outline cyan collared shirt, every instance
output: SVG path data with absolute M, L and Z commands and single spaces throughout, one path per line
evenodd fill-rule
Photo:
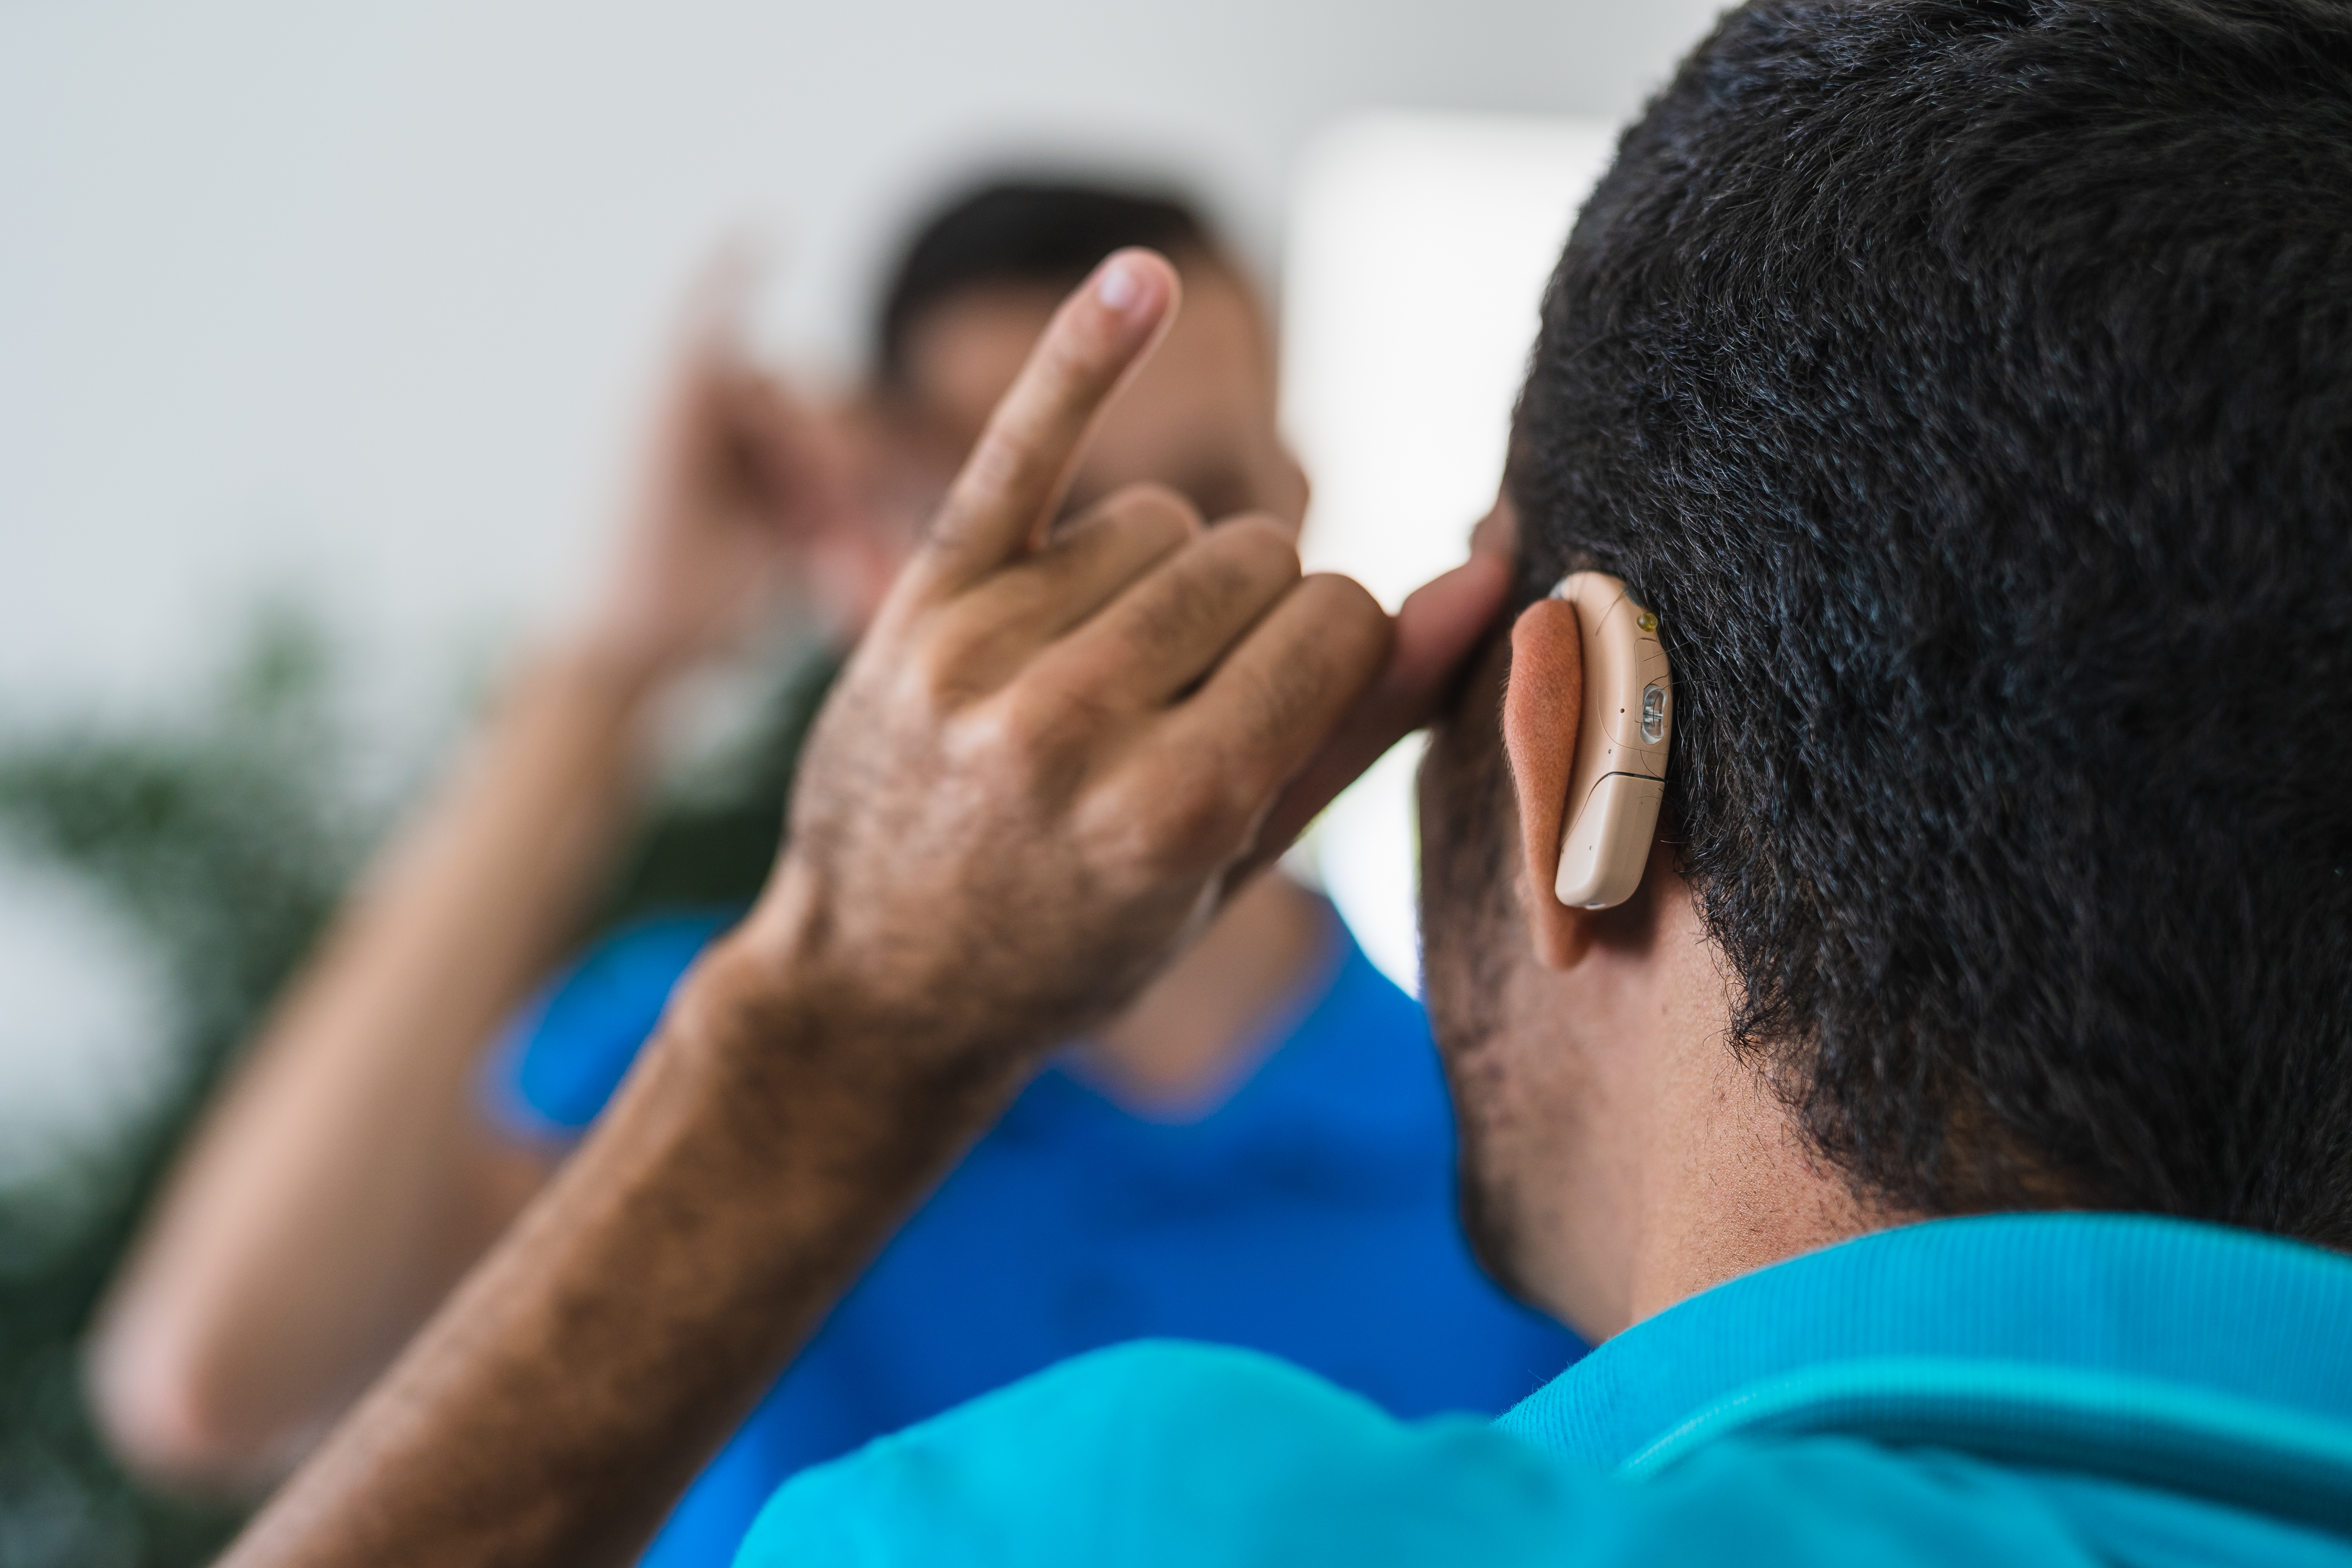
M 801 1477 L 771 1500 L 738 1563 L 1456 1563 L 2155 1564 L 2230 1563 L 2352 1566 L 2352 1260 L 2312 1247 L 2224 1228 L 2141 1216 L 2063 1215 L 1948 1220 L 1874 1235 L 1768 1268 L 1697 1296 L 1621 1334 L 1491 1426 L 1458 1417 L 1405 1424 L 1282 1363 L 1244 1352 L 1161 1342 L 1084 1357 Z

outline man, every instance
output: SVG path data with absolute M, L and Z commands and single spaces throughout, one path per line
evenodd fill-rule
M 2306 0 L 1775 2 L 1734 12 L 1633 129 L 1578 225 L 1549 295 L 1491 544 L 1512 533 L 1522 616 L 1481 653 L 1423 777 L 1430 994 L 1463 1119 L 1469 1211 L 1494 1267 L 1606 1344 L 1501 1423 L 1402 1425 L 1307 1376 L 1237 1352 L 1136 1346 L 1076 1363 L 796 1479 L 772 1502 L 739 1562 L 2352 1563 L 2352 8 Z M 775 1308 L 808 1320 L 1071 1018 L 1115 1004 L 1431 684 L 1503 589 L 1475 562 L 1386 624 L 1343 584 L 1297 578 L 1260 524 L 1181 534 L 1134 500 L 1040 547 L 1053 489 L 1087 421 L 1162 319 L 1173 276 L 1123 255 L 1056 319 L 821 721 L 787 852 L 757 912 L 689 981 L 643 1077 L 562 1182 L 243 1542 L 233 1563 L 590 1560 L 636 1529 L 722 1421 L 727 1367 L 789 1352 Z M 1574 614 L 1538 595 L 1579 566 L 1619 574 L 1657 615 L 1678 700 L 1664 814 L 1638 893 L 1597 912 L 1550 896 L 1583 679 Z M 702 1294 L 609 1286 L 615 1257 Z M 744 1183 L 793 1194 L 787 1217 L 724 1196 Z M 1058 633 L 1008 629 L 1043 602 Z
M 623 874 L 620 901 L 656 907 L 606 936 L 482 1057 L 501 1016 L 515 1011 L 625 829 L 642 714 L 762 574 L 784 575 L 855 632 L 914 537 L 908 499 L 937 498 L 1066 288 L 1121 243 L 1155 243 L 1185 268 L 1191 305 L 1077 476 L 1074 505 L 1149 476 L 1222 511 L 1253 506 L 1295 534 L 1305 481 L 1276 435 L 1271 331 L 1243 271 L 1181 203 L 1092 187 L 1018 182 L 981 188 L 940 211 L 915 237 L 886 295 L 874 388 L 858 409 L 821 416 L 740 359 L 716 321 L 690 346 L 659 437 L 635 539 L 601 610 L 496 713 L 469 772 L 386 858 L 190 1154 L 111 1307 L 96 1352 L 103 1405 L 129 1456 L 168 1480 L 259 1486 L 326 1426 L 554 1170 L 623 1079 L 695 953 L 739 918 L 776 855 L 778 794 L 669 814 Z M 1024 1095 L 870 1270 L 770 1394 L 671 1515 L 647 1562 L 722 1562 L 786 1475 L 1087 1349 L 1153 1334 L 1249 1345 L 1317 1370 L 1402 1415 L 1505 1409 L 1571 1361 L 1581 1347 L 1479 1275 L 1454 1217 L 1452 1116 L 1423 1014 L 1368 963 L 1326 903 L 1282 876 L 1261 879 L 1120 1017 L 1099 1019 Z

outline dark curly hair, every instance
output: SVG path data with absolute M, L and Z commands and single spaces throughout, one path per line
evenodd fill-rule
M 1680 703 L 1667 812 L 1707 926 L 1745 985 L 1734 1044 L 1770 1070 L 1812 1140 L 1866 1194 L 1930 1212 L 2071 1205 L 2164 1211 L 2352 1247 L 2352 6 L 2328 0 L 1769 0 L 1731 14 L 1633 127 L 1577 226 L 1549 291 L 1513 447 L 1528 595 L 1576 564 L 1617 572 L 1662 614 Z

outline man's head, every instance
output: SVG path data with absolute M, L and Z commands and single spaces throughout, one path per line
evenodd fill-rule
M 1071 489 L 1070 504 L 1078 509 L 1130 481 L 1155 480 L 1182 492 L 1210 519 L 1244 510 L 1268 511 L 1296 530 L 1305 512 L 1306 479 L 1276 428 L 1276 353 L 1264 307 L 1245 274 L 1188 203 L 1171 196 L 1066 183 L 1007 182 L 990 184 L 954 202 L 927 223 L 910 242 L 886 293 L 877 356 L 880 390 L 894 410 L 915 427 L 942 473 L 953 471 L 1063 296 L 1110 252 L 1127 246 L 1150 246 L 1178 264 L 1186 289 L 1179 319 L 1147 365 L 1107 413 Z
M 1424 784 L 1431 993 L 1463 1107 L 1472 1214 L 1491 1258 L 1534 1297 L 1603 1328 L 1641 1309 L 1622 1278 L 1645 1231 L 1734 1191 L 1717 1224 L 1826 1235 L 1903 1215 L 2063 1205 L 2165 1211 L 2352 1245 L 2352 6 L 2318 0 L 1780 3 L 1733 14 L 1627 135 L 1559 263 L 1517 417 L 1509 481 L 1527 597 L 1583 565 L 1620 574 L 1661 616 L 1679 704 L 1660 848 L 1634 902 L 1598 916 L 1561 910 L 1528 875 L 1523 843 L 1565 804 L 1515 799 L 1485 679 L 1440 744 Z M 1512 740 L 1520 762 L 1572 741 L 1573 710 Z

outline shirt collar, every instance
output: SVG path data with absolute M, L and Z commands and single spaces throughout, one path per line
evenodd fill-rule
M 1620 1334 L 1502 1417 L 1503 1430 L 1561 1457 L 1616 1468 L 1754 1389 L 1878 1367 L 1979 1363 L 2008 1369 L 2124 1377 L 2137 1386 L 2176 1389 L 2338 1426 L 2352 1420 L 2352 1260 L 2312 1247 L 2245 1231 L 2145 1215 L 2063 1214 L 1945 1219 L 1871 1235 L 1777 1265 L 1701 1293 Z

